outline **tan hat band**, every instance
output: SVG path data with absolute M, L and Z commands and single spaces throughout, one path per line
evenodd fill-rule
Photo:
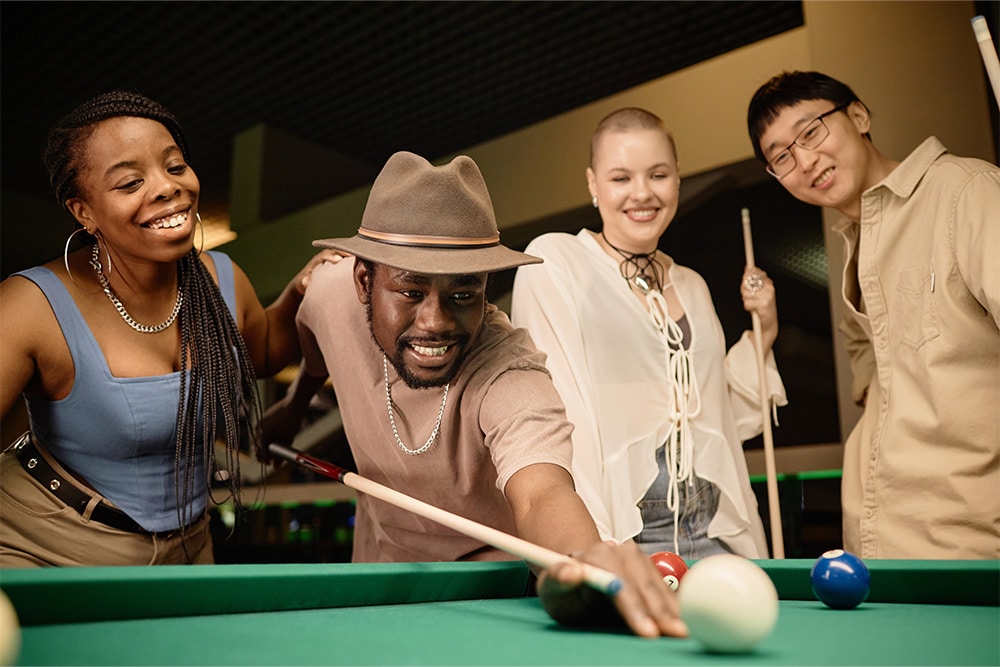
M 365 239 L 397 245 L 420 247 L 484 248 L 499 245 L 500 241 L 499 233 L 489 237 L 478 237 L 480 238 L 402 234 L 369 230 L 362 227 L 358 229 L 358 236 Z

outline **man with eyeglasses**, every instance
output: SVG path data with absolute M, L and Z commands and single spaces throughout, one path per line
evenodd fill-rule
M 818 72 L 790 72 L 774 77 L 755 92 L 748 109 L 748 127 L 756 156 L 792 195 L 807 203 L 833 208 L 847 217 L 833 227 L 846 241 L 843 294 L 846 316 L 840 327 L 845 334 L 853 373 L 852 395 L 866 410 L 845 444 L 842 489 L 844 547 L 864 558 L 1000 559 L 1000 169 L 986 161 L 952 156 L 936 137 L 929 137 L 900 163 L 879 152 L 870 138 L 870 112 L 847 85 Z

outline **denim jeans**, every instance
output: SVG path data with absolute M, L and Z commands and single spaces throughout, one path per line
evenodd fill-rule
M 718 508 L 720 493 L 715 485 L 694 475 L 688 480 L 679 484 L 678 544 L 674 544 L 674 512 L 668 508 L 666 497 L 670 478 L 665 464 L 665 450 L 662 446 L 656 453 L 659 474 L 642 500 L 638 503 L 643 523 L 643 530 L 636 536 L 635 541 L 645 553 L 650 554 L 660 551 L 671 551 L 686 559 L 697 559 L 716 554 L 730 553 L 722 542 L 708 537 L 707 529 Z

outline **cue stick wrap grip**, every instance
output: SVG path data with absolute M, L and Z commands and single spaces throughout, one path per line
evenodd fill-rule
M 775 559 L 785 559 L 783 533 L 777 483 L 777 478 L 771 421 L 770 399 L 764 360 L 760 316 L 755 312 L 751 312 L 759 385 L 760 409 L 763 422 L 763 435 L 768 498 L 772 541 L 772 554 Z M 747 267 L 751 269 L 756 267 L 753 249 L 749 210 L 743 207 L 741 214 L 746 261 Z
M 612 573 L 501 531 L 430 505 L 335 465 L 273 442 L 267 447 L 271 454 L 339 481 L 351 488 L 441 524 L 469 537 L 476 539 L 542 568 L 548 568 L 560 562 L 575 563 L 583 569 L 585 582 L 591 587 L 613 597 L 622 587 L 622 581 Z
M 979 46 L 984 65 L 993 90 L 995 102 L 1000 106 L 1000 59 L 998 55 L 988 28 L 987 22 L 984 16 L 978 15 L 972 19 L 972 27 Z

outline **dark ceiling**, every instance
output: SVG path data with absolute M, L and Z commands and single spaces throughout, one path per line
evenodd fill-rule
M 376 171 L 397 150 L 412 150 L 432 160 L 540 121 L 734 49 L 802 25 L 800 2 L 702 2 L 3 2 L 0 6 L 2 35 L 2 189 L 49 198 L 48 185 L 38 159 L 50 124 L 92 94 L 116 87 L 133 88 L 164 103 L 181 119 L 203 187 L 203 206 L 227 201 L 232 137 L 261 122 L 320 144 Z

